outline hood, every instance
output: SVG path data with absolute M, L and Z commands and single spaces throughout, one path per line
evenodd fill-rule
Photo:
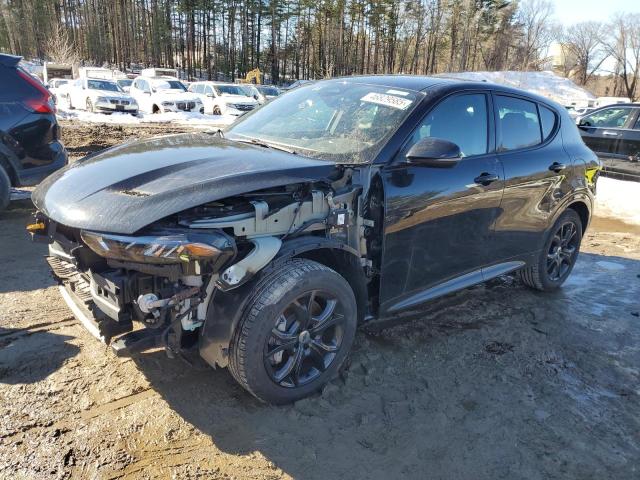
M 224 94 L 220 97 L 227 103 L 240 104 L 244 104 L 253 105 L 258 103 L 254 98 L 242 95 L 230 94 Z
M 103 97 L 126 100 L 134 100 L 131 96 L 121 92 L 107 90 L 89 89 L 88 92 L 92 98 Z
M 201 101 L 197 95 L 190 92 L 185 92 L 175 89 L 170 90 L 159 90 L 152 94 L 155 98 L 161 101 Z
M 234 142 L 211 135 L 201 133 L 172 135 L 137 141 L 108 149 L 59 170 L 44 180 L 33 193 L 32 198 L 36 207 L 54 221 L 73 227 L 110 233 L 131 234 L 156 221 L 175 213 L 209 202 L 252 191 L 304 181 L 324 180 L 336 167 L 333 163 L 311 159 L 275 150 Z

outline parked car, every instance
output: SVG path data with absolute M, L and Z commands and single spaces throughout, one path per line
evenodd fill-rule
M 297 88 L 301 86 L 308 85 L 309 85 L 315 82 L 312 80 L 307 80 L 301 79 L 303 80 L 297 80 L 295 81 L 291 84 L 286 87 L 284 87 L 284 90 L 291 90 Z
M 56 120 L 54 103 L 48 90 L 41 83 L 19 67 L 20 57 L 0 53 L 0 76 L 2 83 L 0 90 L 0 173 L 0 211 L 6 208 L 10 200 L 12 188 L 16 188 L 36 185 L 49 174 L 66 165 L 67 161 L 66 151 L 59 139 L 60 130 Z
M 116 81 L 118 85 L 125 93 L 129 93 L 130 91 L 131 84 L 133 83 L 133 79 L 125 78 L 118 78 Z
M 640 181 L 640 119 L 640 103 L 628 103 L 611 105 L 597 109 L 581 117 L 578 122 L 580 133 L 586 145 L 600 157 L 604 164 L 604 173 L 609 176 L 632 180 Z
M 130 88 L 130 93 L 136 100 L 140 106 L 140 110 L 146 113 L 153 113 L 176 112 L 184 111 L 189 112 L 193 111 L 203 113 L 204 109 L 202 102 L 197 96 L 187 91 L 185 87 L 178 78 L 169 76 L 140 76 L 135 78 Z
M 238 85 L 242 90 L 246 96 L 250 97 L 257 101 L 259 105 L 266 103 L 266 99 L 260 92 L 255 85 L 251 84 L 242 84 Z
M 244 90 L 244 86 L 232 84 L 204 81 L 202 82 L 193 82 L 190 86 L 190 92 L 197 95 L 204 105 L 204 113 L 216 115 L 232 115 L 239 116 L 256 108 L 259 104 L 257 100 L 252 97 Z
M 49 81 L 47 85 L 48 89 L 51 94 L 53 100 L 57 105 L 58 100 L 58 96 L 62 87 L 68 84 L 74 80 L 54 78 Z
M 262 401 L 278 404 L 294 401 L 315 392 L 338 373 L 350 351 L 358 324 L 397 313 L 459 289 L 517 270 L 524 284 L 542 291 L 556 291 L 570 275 L 591 216 L 599 165 L 597 158 L 585 145 L 565 109 L 547 99 L 504 86 L 416 76 L 366 76 L 323 81 L 291 91 L 239 120 L 224 133 L 174 135 L 126 144 L 95 155 L 47 179 L 32 196 L 38 210 L 34 238 L 49 243 L 49 261 L 63 296 L 76 316 L 120 355 L 130 355 L 161 344 L 171 356 L 198 354 L 212 366 L 226 367 L 243 387 Z M 147 327 L 132 331 L 134 321 Z
M 282 93 L 278 87 L 271 85 L 258 85 L 254 87 L 260 92 L 260 94 L 264 97 L 265 101 L 267 101 L 274 99 Z
M 115 80 L 96 78 L 84 78 L 79 78 L 68 84 L 62 86 L 59 90 L 59 95 L 65 98 L 69 109 L 78 109 L 96 113 L 108 113 L 121 112 L 133 114 L 137 114 L 139 109 L 138 104 L 132 96 L 123 92 Z

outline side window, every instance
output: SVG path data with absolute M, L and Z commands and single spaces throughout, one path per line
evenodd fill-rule
M 213 90 L 211 86 L 206 86 L 205 92 L 203 92 L 207 95 L 211 95 L 213 94 Z
M 204 91 L 205 86 L 203 84 L 199 84 L 194 87 L 194 89 L 195 93 L 202 94 Z
M 497 95 L 496 97 L 496 108 L 498 115 L 498 141 L 497 146 L 499 151 L 504 151 L 524 148 L 538 144 L 542 142 L 540 125 L 536 105 L 535 103 L 517 98 Z
M 633 128 L 633 129 L 638 130 L 640 130 L 640 115 L 638 115 L 638 117 Z
M 547 140 L 551 134 L 555 126 L 557 121 L 557 117 L 555 113 L 550 109 L 542 105 L 538 105 L 539 109 L 543 137 L 543 141 Z
M 632 109 L 627 107 L 613 107 L 609 108 L 606 108 L 585 116 L 581 121 L 581 125 L 603 128 L 622 128 L 625 124 L 628 118 L 632 114 Z
M 433 109 L 414 132 L 406 148 L 427 137 L 435 137 L 455 143 L 459 146 L 463 156 L 468 156 L 484 154 L 488 152 L 488 136 L 487 99 L 485 94 L 463 94 L 447 98 Z

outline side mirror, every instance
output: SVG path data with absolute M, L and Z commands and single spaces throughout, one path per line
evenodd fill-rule
M 412 164 L 436 167 L 447 167 L 455 165 L 462 157 L 459 146 L 454 143 L 438 138 L 427 137 L 414 144 L 409 150 L 406 155 L 407 162 Z
M 578 126 L 581 127 L 587 127 L 591 126 L 590 121 L 583 118 L 580 118 L 578 122 Z

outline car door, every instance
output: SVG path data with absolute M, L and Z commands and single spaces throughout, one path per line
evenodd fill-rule
M 384 242 L 385 246 L 381 270 L 381 310 L 387 313 L 402 309 L 463 286 L 457 279 L 466 274 L 467 284 L 475 283 L 481 280 L 481 267 L 488 262 L 488 246 L 502 195 L 501 168 L 493 152 L 490 97 L 482 92 L 464 92 L 445 98 L 422 119 L 392 163 L 383 170 L 385 201 Z M 425 137 L 441 138 L 456 143 L 461 149 L 463 158 L 453 165 L 445 168 L 428 167 L 407 163 L 405 156 L 411 146 Z
M 582 137 L 586 145 L 598 155 L 602 157 L 618 157 L 619 144 L 633 116 L 634 108 L 629 106 L 612 106 L 606 108 L 600 109 L 586 115 L 581 119 L 578 126 Z
M 630 120 L 629 127 L 623 130 L 619 139 L 616 153 L 617 155 L 626 159 L 638 161 L 640 160 L 640 108 L 634 108 L 633 114 Z
M 495 262 L 525 261 L 528 255 L 539 250 L 546 231 L 559 204 L 572 191 L 570 183 L 572 162 L 564 148 L 559 130 L 560 116 L 553 108 L 526 98 L 504 94 L 494 94 L 497 154 L 504 170 L 504 193 L 495 227 L 492 254 Z

